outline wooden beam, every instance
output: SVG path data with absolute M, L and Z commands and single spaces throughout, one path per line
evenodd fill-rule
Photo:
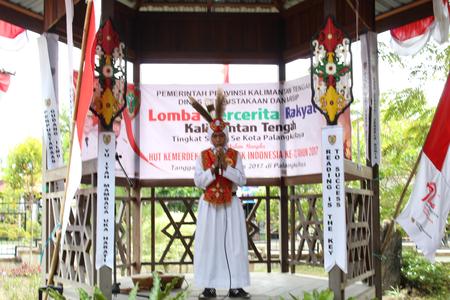
M 142 213 L 141 190 L 141 186 L 136 186 L 132 188 L 132 195 L 136 200 L 131 202 L 132 227 L 132 241 L 133 245 L 132 252 L 132 259 L 131 261 L 133 264 L 132 274 L 138 274 L 141 272 L 142 262 L 141 252 L 142 238 L 142 229 L 141 225 L 142 219 Z
M 407 4 L 394 9 L 392 9 L 387 12 L 380 15 L 376 17 L 376 21 L 380 21 L 386 18 L 394 16 L 412 9 L 422 5 L 424 4 L 431 3 L 431 0 L 417 0 L 419 1 L 414 1 Z
M 176 14 L 140 12 L 133 31 L 133 46 L 137 50 L 142 63 L 163 63 L 167 62 L 176 63 L 266 63 L 277 64 L 281 55 L 282 18 L 276 14 L 243 14 L 239 13 L 221 14 L 189 13 Z M 140 34 L 145 27 L 146 34 Z
M 15 10 L 17 12 L 29 17 L 43 21 L 43 17 L 42 15 L 27 9 L 23 7 L 8 1 L 2 0 L 0 0 L 0 6 L 1 6 Z
M 179 3 L 161 2 L 142 3 L 139 7 L 142 11 L 153 12 L 161 11 L 167 12 L 171 12 L 168 10 L 166 11 L 165 8 L 172 8 L 173 11 L 178 11 L 182 13 L 184 9 L 192 10 L 197 9 L 201 10 L 208 11 L 208 1 L 202 3 L 200 2 L 192 3 L 187 2 L 182 4 Z M 249 12 L 256 11 L 261 9 L 266 10 L 277 10 L 277 4 L 272 2 L 273 3 L 259 3 L 255 4 L 249 3 L 229 3 L 211 2 L 211 12 L 214 12 L 214 8 L 220 8 L 224 10 L 229 9 L 228 12 L 239 11 Z M 151 8 L 160 8 L 154 10 Z
M 417 0 L 387 12 L 379 15 L 375 17 L 376 27 L 376 32 L 380 33 L 381 32 L 407 24 L 421 19 L 433 15 L 433 9 L 432 0 Z
M 26 9 L 16 4 L 4 0 L 0 0 L 0 19 L 1 19 L 10 23 L 24 28 L 35 32 L 41 34 L 43 31 L 43 23 L 44 17 L 41 15 L 32 11 Z
M 324 13 L 324 17 L 326 17 L 330 15 L 332 16 L 336 16 L 336 0 L 324 0 L 324 7 L 323 5 Z

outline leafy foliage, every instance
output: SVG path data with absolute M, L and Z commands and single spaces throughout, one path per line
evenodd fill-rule
M 153 286 L 148 299 L 151 300 L 180 300 L 187 299 L 188 295 L 188 290 L 186 288 L 180 291 L 173 296 L 171 296 L 171 293 L 177 283 L 178 278 L 174 278 L 171 282 L 167 284 L 163 287 L 160 277 L 157 272 L 153 272 Z M 92 297 L 88 292 L 83 289 L 78 289 L 79 295 L 79 300 L 107 300 L 103 293 L 99 288 L 95 286 Z M 56 290 L 49 288 L 48 291 L 52 299 L 59 300 L 66 300 L 66 296 L 59 294 Z M 130 292 L 128 300 L 135 300 L 137 296 L 138 286 L 137 284 Z
M 17 146 L 8 154 L 6 166 L 3 170 L 4 174 L 4 178 L 7 188 L 6 196 L 8 195 L 7 201 L 10 203 L 17 203 L 20 197 L 28 201 L 28 207 L 31 211 L 32 204 L 35 200 L 40 198 L 41 180 L 41 172 L 42 150 L 41 142 L 37 139 L 33 138 L 29 138 Z M 19 231 L 15 230 L 11 233 L 8 233 L 6 238 L 11 239 L 16 239 L 22 237 Z M 29 226 L 28 229 L 33 229 L 30 233 L 33 237 L 37 233 L 33 226 Z M 6 221 L 14 223 L 18 220 L 17 216 Z M 29 225 L 34 225 L 33 223 L 29 223 Z M 17 233 L 15 237 L 13 233 Z
M 426 47 L 414 56 L 404 57 L 399 56 L 383 43 L 379 43 L 379 57 L 390 64 L 405 69 L 409 74 L 409 79 L 415 86 L 398 91 L 390 91 L 380 96 L 382 125 L 386 130 L 381 130 L 382 150 L 383 163 L 380 169 L 380 187 L 381 219 L 391 219 L 396 205 L 409 175 L 419 155 L 434 116 L 435 108 L 429 107 L 427 100 L 423 91 L 423 87 L 428 80 L 438 78 L 445 79 L 449 71 L 450 51 L 450 46 L 443 47 L 433 43 L 428 43 Z M 405 204 L 411 191 L 412 186 L 410 185 L 403 204 Z
M 378 43 L 379 57 L 384 61 L 388 63 L 392 66 L 398 66 L 408 70 L 411 78 L 417 79 L 421 82 L 425 82 L 427 80 L 441 78 L 446 78 L 450 70 L 450 45 L 447 43 L 440 45 L 435 42 L 430 40 L 423 49 L 416 54 L 411 56 L 400 56 L 391 50 L 393 49 L 381 41 Z
M 22 227 L 18 227 L 17 224 L 0 223 L 0 240 L 5 240 L 16 241 L 27 237 L 27 233 L 25 231 Z
M 403 254 L 403 265 L 401 269 L 401 278 L 403 286 L 416 289 L 421 292 L 427 295 L 439 296 L 443 298 L 450 295 L 450 269 L 441 263 L 437 263 L 433 264 L 428 261 L 421 255 L 414 251 L 405 251 Z
M 380 169 L 380 180 L 381 202 L 382 206 L 381 217 L 387 219 L 392 217 L 394 211 L 395 205 L 398 201 L 403 188 L 422 147 L 429 129 L 434 113 L 434 109 L 427 107 L 425 97 L 423 93 L 420 89 L 412 89 L 408 88 L 396 93 L 389 93 L 382 96 L 381 103 L 381 110 L 383 126 L 390 129 L 382 131 L 382 149 L 383 165 Z
M 316 290 L 315 290 L 311 293 L 306 292 L 305 291 L 303 300 L 333 300 L 334 298 L 334 294 L 332 290 L 327 289 L 319 292 Z
M 9 187 L 19 192 L 24 198 L 29 199 L 32 197 L 36 197 L 40 188 L 41 174 L 42 148 L 41 143 L 38 139 L 32 138 L 28 138 L 21 144 L 20 144 L 9 153 L 7 160 L 7 165 L 4 169 L 4 180 Z
M 70 134 L 71 118 L 67 109 L 68 108 L 63 108 L 59 116 L 59 120 L 61 139 L 61 146 L 63 150 L 63 161 L 65 165 L 67 165 L 69 156 Z
M 323 290 L 319 292 L 315 288 L 311 293 L 309 292 L 304 292 L 303 298 L 301 298 L 290 293 L 291 294 L 289 294 L 292 300 L 333 300 L 334 298 L 334 293 L 332 290 L 328 289 Z M 280 296 L 280 300 L 284 300 L 284 298 Z
M 166 284 L 164 288 L 162 289 L 161 279 L 156 271 L 153 274 L 153 286 L 149 296 L 149 300 L 161 300 L 166 299 L 177 300 L 186 299 L 187 295 L 187 289 L 185 289 L 177 293 L 174 297 L 170 297 L 171 292 L 176 284 L 178 279 L 174 278 L 170 283 Z

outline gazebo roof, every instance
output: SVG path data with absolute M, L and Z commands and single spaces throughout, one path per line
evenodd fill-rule
M 140 11 L 177 12 L 203 12 L 208 10 L 208 8 L 212 9 L 216 12 L 265 12 L 278 13 L 307 0 L 190 0 L 186 1 L 168 0 L 116 0 L 131 8 Z M 44 16 L 44 0 L 5 0 L 0 2 L 0 6 L 10 7 L 18 11 L 26 10 Z M 413 0 L 375 0 L 375 16 L 381 16 L 397 9 L 410 9 L 411 3 L 416 2 Z M 418 2 L 428 2 L 426 1 L 415 1 Z
M 146 62 L 219 63 L 278 63 L 291 61 L 309 55 L 310 39 L 321 25 L 324 19 L 324 0 L 189 0 L 185 1 L 171 0 L 117 0 L 114 5 L 114 18 L 122 38 L 128 46 L 129 59 L 133 61 Z M 356 35 L 356 10 L 359 6 L 359 21 L 358 28 L 360 34 L 369 30 L 379 32 L 394 28 L 433 14 L 432 0 L 343 0 L 335 1 L 337 20 L 354 39 Z M 12 23 L 40 33 L 47 31 L 59 34 L 61 39 L 65 39 L 65 10 L 64 1 L 54 0 L 0 0 L 0 18 Z M 80 43 L 84 18 L 85 1 L 75 0 L 74 32 L 75 44 Z

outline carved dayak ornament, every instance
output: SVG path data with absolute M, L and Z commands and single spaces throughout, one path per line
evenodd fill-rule
M 103 127 L 107 130 L 112 130 L 112 126 L 115 119 L 119 116 L 126 106 L 125 96 L 126 92 L 126 64 L 124 52 L 125 50 L 125 44 L 120 42 L 118 33 L 114 29 L 112 22 L 109 18 L 102 25 L 96 35 L 96 51 L 97 59 L 95 69 L 98 76 L 99 87 L 99 91 L 94 94 L 94 98 L 90 108 L 93 113 L 100 119 Z
M 313 38 L 311 44 L 313 53 L 311 57 L 311 74 L 312 104 L 325 116 L 328 125 L 336 125 L 339 115 L 343 113 L 353 100 L 352 91 L 352 58 L 350 48 L 350 39 L 344 35 L 343 31 L 335 26 L 334 22 L 332 17 L 328 17 L 324 27 Z

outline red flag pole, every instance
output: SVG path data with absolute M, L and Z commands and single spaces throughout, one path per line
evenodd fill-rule
M 92 9 L 92 0 L 88 0 L 83 31 L 81 54 L 77 84 L 76 88 L 74 108 L 71 127 L 71 135 L 69 151 L 69 155 L 68 166 L 66 174 L 66 182 L 64 192 L 64 196 L 62 200 L 60 211 L 60 221 L 61 223 L 64 213 L 64 208 L 66 203 L 67 191 L 68 184 L 67 184 L 70 174 L 71 160 L 73 143 L 76 121 L 78 110 L 78 105 L 80 94 L 81 81 L 83 74 L 83 69 L 85 58 L 85 54 L 87 38 L 90 24 L 90 20 Z M 59 249 L 61 241 L 61 230 L 56 231 L 56 239 L 54 251 L 52 256 L 51 265 L 47 286 L 54 284 L 54 276 L 58 262 L 59 258 Z M 46 300 L 48 296 L 48 293 L 45 294 L 44 300 Z

